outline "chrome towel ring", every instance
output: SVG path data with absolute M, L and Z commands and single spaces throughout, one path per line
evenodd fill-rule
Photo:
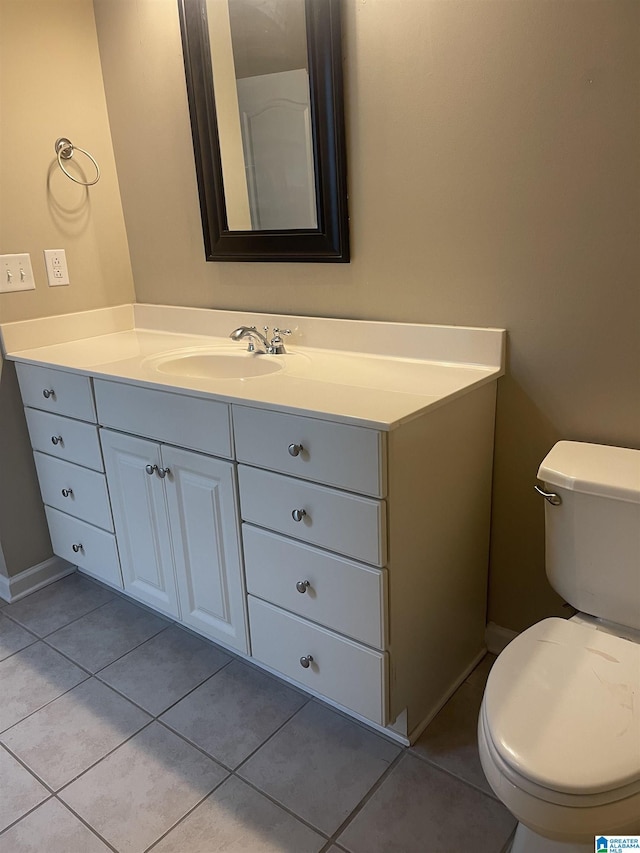
M 91 154 L 82 148 L 73 145 L 69 139 L 63 137 L 56 140 L 55 145 L 55 149 L 59 166 L 66 176 L 75 182 L 83 186 L 91 186 L 97 183 L 100 177 L 100 170 L 97 162 Z M 94 179 L 90 181 L 83 181 L 75 177 L 67 171 L 62 161 L 72 159 L 75 150 L 84 154 L 93 164 L 96 171 L 96 175 Z

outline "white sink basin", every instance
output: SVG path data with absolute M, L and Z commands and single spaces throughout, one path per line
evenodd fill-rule
M 285 364 L 277 361 L 278 356 L 251 355 L 245 351 L 232 352 L 211 350 L 206 352 L 198 351 L 184 352 L 180 354 L 168 354 L 160 358 L 153 359 L 153 365 L 158 372 L 178 376 L 207 379 L 246 379 L 279 372 Z

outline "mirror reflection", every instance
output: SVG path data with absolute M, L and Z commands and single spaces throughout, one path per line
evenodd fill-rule
M 222 172 L 228 227 L 230 231 L 255 231 L 317 228 L 318 220 L 316 198 L 305 0 L 207 0 L 207 15 Z

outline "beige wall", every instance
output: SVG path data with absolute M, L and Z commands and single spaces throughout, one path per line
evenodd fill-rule
M 0 323 L 133 301 L 133 282 L 106 107 L 92 4 L 90 0 L 0 0 L 0 253 L 30 253 L 36 285 L 35 291 L 0 294 Z M 51 551 L 33 467 L 13 366 L 0 361 L 0 539 L 9 576 L 50 557 Z M 103 173 L 99 184 L 87 190 L 66 179 L 55 162 L 54 142 L 62 135 L 94 154 Z M 65 248 L 71 283 L 68 287 L 48 288 L 42 252 L 46 248 Z
M 543 565 L 543 507 L 532 491 L 538 463 L 556 439 L 565 438 L 640 446 L 638 243 L 640 141 L 637 98 L 639 2 L 627 0 L 343 0 L 352 258 L 351 265 L 205 263 L 191 145 L 176 3 L 170 0 L 95 0 L 103 70 L 138 300 L 148 302 L 347 317 L 503 326 L 510 330 L 510 374 L 499 384 L 489 619 L 516 630 L 559 610 L 560 603 L 546 582 Z

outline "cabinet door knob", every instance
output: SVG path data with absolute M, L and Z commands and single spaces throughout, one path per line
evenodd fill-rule
M 72 544 L 72 550 L 76 553 L 77 553 L 83 550 L 83 545 L 80 543 L 76 544 Z
M 302 445 L 295 443 L 291 443 L 288 447 L 288 453 L 293 457 L 297 457 L 304 449 Z
M 312 655 L 308 655 L 300 658 L 300 663 L 303 668 L 309 668 L 310 665 L 313 661 L 314 660 Z
M 44 389 L 42 393 L 45 398 L 48 399 L 55 396 L 55 393 L 54 389 Z
M 55 436 L 55 435 L 51 437 L 51 441 L 53 445 L 63 444 L 63 439 L 61 435 Z
M 66 498 L 74 496 L 73 495 L 73 490 L 70 488 L 63 488 L 61 491 L 62 496 Z
M 294 521 L 299 522 L 307 515 L 306 511 L 303 509 L 294 509 L 292 512 L 292 517 Z
M 145 472 L 149 475 L 153 475 L 156 470 L 157 470 L 157 465 L 147 464 L 145 467 Z
M 296 588 L 299 593 L 304 594 L 310 586 L 310 582 L 307 580 L 302 581 L 298 581 L 296 584 Z
M 171 474 L 170 468 L 166 467 L 167 468 L 157 468 L 157 472 L 158 474 L 161 478 L 165 478 L 166 476 Z

